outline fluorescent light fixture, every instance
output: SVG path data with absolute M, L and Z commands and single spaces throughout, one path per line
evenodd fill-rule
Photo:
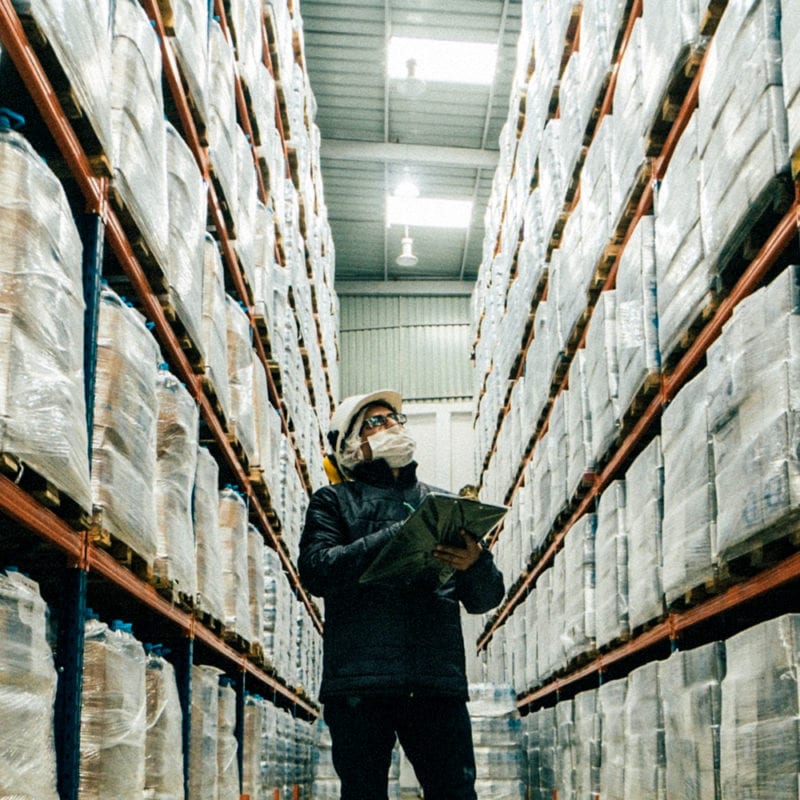
M 472 200 L 459 200 L 428 198 L 406 198 L 391 196 L 387 196 L 386 214 L 387 220 L 387 227 L 393 225 L 406 225 L 414 227 L 450 228 L 468 229 L 471 221 L 473 206 Z
M 395 197 L 407 199 L 411 198 L 415 198 L 419 196 L 419 189 L 410 177 L 407 174 L 396 187 L 394 193 Z
M 488 43 L 436 40 L 401 37 L 392 37 L 389 42 L 388 55 L 388 78 L 401 79 L 407 78 L 408 72 L 407 61 L 412 58 L 416 63 L 415 78 L 428 83 L 446 83 L 491 85 L 494 79 L 497 56 L 497 45 Z

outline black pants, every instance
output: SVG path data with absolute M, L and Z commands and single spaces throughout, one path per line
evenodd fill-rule
M 470 720 L 465 701 L 449 698 L 400 697 L 392 698 L 346 697 L 325 702 L 324 717 L 331 733 L 333 763 L 342 785 L 341 800 L 386 800 L 388 779 L 392 751 L 397 738 L 411 763 L 424 792 L 425 800 L 475 800 L 475 764 Z

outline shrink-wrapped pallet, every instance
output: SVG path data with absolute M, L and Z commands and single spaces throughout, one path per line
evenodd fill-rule
M 47 637 L 47 608 L 34 581 L 15 571 L 0 573 L 0 673 L 0 719 L 4 722 L 0 728 L 0 796 L 17 800 L 57 800 L 54 713 L 57 675 Z
M 721 797 L 726 798 L 751 798 L 755 800 L 794 799 L 798 797 L 798 769 L 797 754 L 800 750 L 798 677 L 800 662 L 800 615 L 788 614 L 752 627 L 726 640 L 726 674 L 722 684 L 722 704 L 720 748 Z
M 567 469 L 568 447 L 567 435 L 568 421 L 566 415 L 568 404 L 568 391 L 558 393 L 553 403 L 549 421 L 549 426 L 545 439 L 548 443 L 548 450 L 549 468 L 551 479 L 549 520 L 552 524 L 556 522 L 566 507 L 568 499 L 567 490 Z M 541 441 L 540 446 L 545 442 Z
M 562 121 L 558 118 L 549 119 L 545 126 L 542 139 L 539 162 L 539 187 L 541 191 L 542 209 L 542 226 L 544 242 L 550 243 L 558 217 L 562 210 L 566 183 L 565 166 L 562 159 L 563 154 L 560 142 Z
M 644 798 L 665 798 L 665 764 L 663 711 L 659 683 L 659 662 L 653 661 L 632 671 L 628 677 L 628 685 L 624 709 L 624 795 L 625 800 L 640 800 Z
M 233 244 L 246 282 L 251 289 L 255 284 L 256 254 L 256 240 L 258 196 L 257 179 L 252 146 L 241 127 L 237 125 L 234 134 L 234 142 L 236 149 L 237 187 L 238 193 L 236 226 L 236 237 Z
M 247 313 L 231 296 L 227 294 L 226 300 L 227 334 L 227 366 L 231 397 L 229 422 L 249 462 L 256 450 L 255 435 L 255 420 L 253 408 L 254 354 L 252 346 L 252 331 Z
M 250 466 L 260 469 L 268 486 L 271 484 L 269 478 L 271 471 L 272 445 L 271 416 L 275 410 L 270 401 L 266 371 L 260 360 L 254 358 L 253 369 L 253 406 L 255 433 L 255 447 Z
M 203 129 L 208 119 L 208 36 L 210 8 L 206 0 L 169 0 L 172 8 L 173 30 L 175 34 L 168 39 L 175 52 L 177 61 L 187 89 L 187 93 L 202 122 Z
M 530 474 L 532 482 L 534 506 L 533 523 L 533 552 L 535 552 L 545 544 L 551 529 L 552 521 L 549 514 L 552 479 L 549 466 L 549 440 L 546 435 L 538 443 L 533 451 Z
M 608 683 L 602 683 L 598 689 L 598 707 L 601 748 L 601 760 L 599 778 L 599 797 L 604 798 L 624 798 L 625 774 L 625 736 L 626 730 L 625 719 L 626 697 L 628 682 L 625 677 Z
M 251 637 L 252 642 L 261 644 L 261 633 L 263 629 L 263 601 L 265 589 L 265 582 L 263 566 L 264 560 L 264 552 L 266 547 L 262 533 L 252 524 L 248 524 L 247 537 L 247 559 Z
M 616 117 L 612 114 L 605 114 L 599 122 L 587 154 L 581 173 L 580 195 L 583 212 L 581 259 L 590 281 L 612 233 L 612 218 L 611 213 L 613 144 L 617 125 Z
M 551 256 L 551 278 L 548 290 L 548 296 L 555 300 L 558 311 L 560 335 L 559 342 L 562 349 L 566 350 L 569 342 L 575 333 L 576 327 L 585 314 L 588 302 L 587 291 L 592 272 L 593 264 L 587 268 L 587 262 L 583 257 L 583 228 L 586 205 L 579 200 L 564 228 L 560 246 Z
M 538 659 L 539 637 L 539 611 L 538 588 L 534 586 L 527 597 L 523 608 L 525 616 L 527 633 L 526 640 L 525 667 L 525 686 L 531 688 L 539 685 L 539 670 Z
M 566 578 L 566 566 L 563 547 L 555 556 L 551 570 L 549 632 L 552 641 L 550 649 L 550 669 L 551 673 L 561 672 L 566 664 L 566 641 L 562 635 L 566 624 L 566 595 L 567 591 Z
M 653 620 L 660 619 L 665 612 L 662 573 L 663 462 L 660 437 L 656 436 L 635 459 L 625 474 L 627 492 L 626 517 L 628 544 L 629 621 L 632 631 Z
M 800 66 L 796 58 L 786 55 L 796 53 L 800 43 L 800 7 L 791 0 L 782 0 L 780 14 L 780 34 L 783 54 L 782 63 L 782 71 L 783 91 L 787 114 L 788 138 L 789 152 L 792 158 L 792 171 L 795 175 L 800 167 L 796 153 L 800 147 Z
M 206 800 L 218 797 L 219 773 L 217 756 L 219 735 L 218 712 L 219 705 L 218 682 L 221 671 L 214 667 L 205 665 L 192 665 L 191 727 L 188 800 Z
M 575 797 L 575 753 L 577 746 L 576 734 L 574 722 L 574 704 L 572 698 L 557 702 L 555 708 L 556 730 L 556 757 L 555 786 L 557 793 L 556 797 Z
M 83 363 L 83 317 L 81 244 L 63 189 L 56 178 L 21 135 L 8 131 L 0 131 L 0 418 L 0 451 L 14 456 L 65 493 L 84 511 L 91 510 Z
M 129 625 L 116 620 L 110 627 L 94 618 L 86 621 L 81 706 L 79 786 L 78 793 L 82 800 L 102 800 L 112 797 L 122 800 L 141 800 L 145 787 L 146 697 L 146 659 L 143 647 L 132 635 Z
M 218 789 L 217 795 L 218 800 L 239 800 L 240 777 L 237 753 L 237 741 L 235 736 L 236 720 L 236 692 L 230 680 L 222 676 L 218 688 L 218 736 L 217 745 Z
M 219 522 L 219 497 L 218 493 L 219 467 L 216 461 L 206 448 L 202 447 L 198 449 L 193 496 L 193 526 L 195 537 L 195 546 L 197 573 L 197 591 L 196 606 L 203 613 L 220 622 L 224 619 L 225 614 L 222 564 L 219 558 L 222 546 Z
M 225 205 L 235 225 L 237 217 L 237 204 L 239 195 L 237 169 L 235 77 L 235 68 L 233 47 L 226 38 L 218 21 L 212 19 L 209 26 L 209 52 L 208 117 L 209 163 L 215 186 L 221 192 L 220 203 Z
M 707 259 L 716 264 L 736 247 L 745 235 L 744 227 L 774 200 L 774 177 L 788 168 L 789 159 L 786 111 L 782 89 L 781 46 L 779 35 L 780 0 L 743 0 L 727 8 L 708 47 L 698 94 L 698 138 L 700 158 L 700 199 L 702 236 Z
M 660 691 L 663 708 L 666 767 L 666 797 L 687 800 L 716 800 L 720 797 L 719 744 L 721 713 L 721 682 L 724 676 L 725 654 L 724 642 L 713 642 L 707 645 L 686 651 L 677 651 L 658 665 Z
M 270 325 L 274 316 L 273 305 L 272 272 L 275 262 L 275 234 L 274 217 L 272 206 L 257 202 L 254 233 L 255 263 L 253 288 L 253 299 L 254 315 L 264 321 L 259 320 L 259 326 L 263 325 L 268 338 Z
M 780 525 L 800 506 L 800 317 L 800 268 L 790 267 L 767 287 L 763 288 L 741 302 L 708 353 L 708 388 L 717 499 L 717 552 L 723 561 L 785 534 Z
M 552 634 L 551 613 L 551 604 L 553 569 L 546 569 L 539 577 L 536 583 L 537 599 L 537 671 L 541 682 L 552 676 L 554 660 L 552 653 L 555 645 Z
M 201 358 L 204 356 L 202 330 L 204 253 L 205 229 L 207 214 L 207 190 L 193 154 L 176 129 L 166 122 L 166 138 L 168 162 L 167 175 L 167 187 L 169 203 L 169 254 L 166 271 L 169 285 L 169 299 L 181 324 Z
M 580 35 L 581 51 L 597 63 L 602 75 L 601 81 L 610 73 L 618 43 L 621 36 L 627 4 L 624 0 L 593 0 L 583 4 Z
M 52 50 L 68 81 L 71 99 L 80 109 L 79 116 L 87 118 L 104 154 L 111 159 L 112 145 L 109 93 L 111 89 L 112 32 L 109 0 L 25 0 L 13 0 L 13 5 L 21 19 L 32 18 Z
M 157 553 L 155 563 L 155 572 L 172 586 L 174 591 L 193 599 L 197 591 L 197 570 L 192 512 L 192 495 L 196 470 L 199 415 L 195 401 L 181 382 L 163 365 L 157 374 L 156 385 L 158 408 L 157 435 L 157 454 L 155 492 Z
M 616 340 L 616 290 L 608 290 L 600 294 L 586 334 L 586 378 L 592 433 L 592 458 L 596 464 L 603 463 L 618 435 L 618 389 L 619 385 Z
M 563 550 L 565 562 L 566 584 L 569 588 L 564 597 L 564 625 L 562 635 L 567 663 L 593 649 L 595 638 L 595 540 L 596 514 L 585 514 L 570 528 L 565 537 Z
M 626 521 L 626 481 L 618 480 L 611 483 L 601 495 L 597 509 L 597 525 L 595 539 L 595 577 L 596 639 L 598 648 L 612 645 L 628 634 L 629 628 L 628 605 L 628 537 Z
M 716 552 L 716 516 L 713 465 L 708 423 L 707 374 L 702 372 L 681 390 L 662 414 L 661 430 L 664 467 L 664 504 L 662 530 L 663 585 L 667 605 L 713 577 Z
M 259 64 L 263 64 L 264 57 L 262 43 L 262 6 L 260 0 L 232 0 L 229 7 L 228 18 L 233 36 L 240 76 L 248 90 L 248 94 L 253 95 L 256 88 L 255 75 Z
M 102 288 L 99 309 L 92 451 L 92 488 L 94 505 L 101 511 L 101 527 L 129 547 L 149 564 L 153 563 L 157 551 L 155 509 L 156 456 L 158 405 L 156 387 L 157 365 L 160 359 L 157 345 L 140 314 L 128 306 L 110 289 Z
M 319 719 L 316 726 L 315 735 L 316 746 L 313 759 L 314 777 L 312 796 L 313 800 L 337 800 L 340 796 L 341 785 L 333 765 L 332 752 L 332 743 L 330 730 L 323 720 Z
M 592 798 L 598 796 L 601 758 L 600 717 L 598 707 L 598 690 L 592 689 L 574 696 L 574 716 L 576 741 L 575 754 L 575 778 L 574 785 L 576 798 Z
M 539 791 L 541 800 L 550 800 L 553 796 L 553 791 L 556 787 L 557 732 L 556 716 L 555 707 L 550 707 L 537 712 L 539 723 Z
M 567 494 L 570 499 L 583 487 L 588 485 L 591 474 L 594 470 L 594 461 L 592 455 L 592 434 L 590 408 L 586 376 L 585 349 L 578 349 L 574 355 L 569 371 L 569 384 L 567 418 L 568 424 L 568 456 L 567 479 Z
M 154 259 L 166 275 L 169 258 L 169 209 L 167 183 L 165 112 L 162 88 L 162 62 L 158 37 L 138 0 L 115 0 L 113 18 L 112 71 L 114 78 L 110 85 L 111 119 L 113 147 L 113 187 L 119 194 L 126 213 L 131 217 Z
M 248 516 L 245 500 L 234 488 L 224 488 L 219 495 L 219 522 L 222 547 L 221 556 L 224 592 L 224 627 L 250 642 L 252 635 L 250 619 L 247 544 Z
M 653 216 L 644 216 L 637 223 L 626 245 L 619 263 L 615 286 L 617 302 L 616 319 L 616 344 L 619 373 L 619 414 L 624 417 L 642 388 L 654 389 L 660 366 L 658 343 L 658 331 L 654 234 Z
M 267 711 L 267 701 L 257 695 L 246 694 L 244 702 L 242 777 L 242 794 L 248 796 L 252 800 L 270 800 L 262 795 L 261 765 L 262 741 Z
M 202 345 L 205 356 L 205 379 L 209 389 L 216 398 L 226 420 L 231 418 L 231 396 L 227 362 L 227 322 L 226 299 L 223 267 L 218 244 L 209 234 L 205 234 L 203 277 Z
M 182 713 L 174 668 L 157 650 L 148 653 L 146 660 L 146 715 L 145 760 L 145 791 L 143 796 L 144 800 L 184 800 Z
M 588 120 L 585 115 L 586 107 L 583 98 L 581 54 L 576 49 L 568 60 L 560 78 L 558 98 L 560 118 L 563 122 L 561 129 L 561 142 L 566 180 L 571 181 L 579 165 Z

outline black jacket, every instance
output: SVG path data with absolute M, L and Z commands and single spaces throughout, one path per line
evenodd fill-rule
M 302 583 L 310 593 L 323 597 L 325 609 L 323 671 L 320 700 L 346 695 L 368 695 L 390 696 L 409 693 L 468 698 L 459 600 L 469 613 L 483 613 L 495 607 L 504 596 L 503 579 L 487 549 L 473 566 L 441 584 L 435 579 L 391 585 L 359 584 L 359 577 L 409 514 L 409 505 L 415 508 L 432 488 L 416 480 L 416 463 L 402 469 L 396 481 L 384 460 L 357 465 L 354 480 L 319 489 L 311 499 L 300 544 L 299 571 Z

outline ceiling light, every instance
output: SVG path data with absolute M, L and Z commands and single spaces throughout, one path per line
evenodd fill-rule
M 395 36 L 390 39 L 388 51 L 388 78 L 407 79 L 411 73 L 409 65 L 413 64 L 413 80 L 429 83 L 446 83 L 490 85 L 494 82 L 497 60 L 497 45 L 489 43 L 409 38 Z
M 405 227 L 405 234 L 401 239 L 401 252 L 396 260 L 396 264 L 401 267 L 411 267 L 416 266 L 418 262 L 418 258 L 413 252 L 413 240 L 410 236 L 407 224 Z
M 468 229 L 471 223 L 473 207 L 473 200 L 460 200 L 429 198 L 410 198 L 387 196 L 386 214 L 387 226 L 396 225 L 410 225 L 416 227 L 449 228 Z
M 398 184 L 395 189 L 394 194 L 395 197 L 407 199 L 417 198 L 419 195 L 419 190 L 417 186 L 411 178 L 407 170 L 406 170 L 403 178 Z
M 407 98 L 415 99 L 424 94 L 426 86 L 425 82 L 416 77 L 416 60 L 410 57 L 406 62 L 407 74 L 401 77 L 396 84 L 398 93 Z

